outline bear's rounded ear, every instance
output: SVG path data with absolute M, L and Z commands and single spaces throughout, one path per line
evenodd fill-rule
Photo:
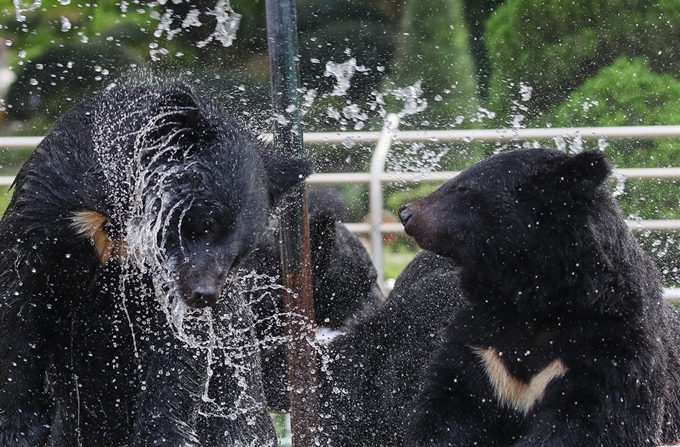
M 268 180 L 268 192 L 270 205 L 276 204 L 280 198 L 294 186 L 305 180 L 313 171 L 312 163 L 309 159 L 302 157 L 294 157 L 282 154 L 266 149 L 261 152 L 261 156 Z
M 160 92 L 159 102 L 161 106 L 164 106 L 177 108 L 198 109 L 198 100 L 191 88 L 187 85 L 182 83 L 173 83 L 175 84 L 170 84 L 163 88 Z
M 545 172 L 538 175 L 546 181 L 553 184 L 559 189 L 569 190 L 571 192 L 578 195 L 589 195 L 599 186 L 606 181 L 610 174 L 611 170 L 602 152 L 598 151 L 585 151 L 576 155 L 567 157 L 559 161 L 557 165 Z
M 178 83 L 166 86 L 157 91 L 158 97 L 155 106 L 151 112 L 153 122 L 148 137 L 162 143 L 164 147 L 170 148 L 174 147 L 181 148 L 183 157 L 192 155 L 201 148 L 203 144 L 211 142 L 216 137 L 216 131 L 204 114 L 201 108 L 201 101 L 187 85 Z
M 599 151 L 585 151 L 587 152 L 582 152 L 572 157 L 571 161 L 573 165 L 573 170 L 580 176 L 583 181 L 588 181 L 598 185 L 603 183 L 608 178 L 611 173 L 611 170 L 607 162 L 603 153 Z
M 563 173 L 568 176 L 571 175 L 572 180 L 576 188 L 585 192 L 591 192 L 607 180 L 611 173 L 611 170 L 602 152 L 598 151 L 586 151 L 571 157 L 564 167 L 568 172 Z

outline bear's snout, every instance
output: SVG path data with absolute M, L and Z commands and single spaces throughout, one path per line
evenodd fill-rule
M 406 226 L 410 219 L 412 218 L 413 214 L 411 210 L 409 209 L 409 205 L 408 205 L 401 207 L 398 212 L 402 225 Z
M 195 308 L 214 307 L 216 304 L 221 293 L 220 288 L 215 284 L 204 283 L 197 285 L 188 297 L 187 296 L 186 302 L 188 306 Z
M 179 274 L 178 291 L 182 299 L 187 306 L 198 309 L 215 306 L 219 300 L 225 286 L 227 270 L 220 269 L 215 267 L 202 265 L 195 266 L 190 270 Z

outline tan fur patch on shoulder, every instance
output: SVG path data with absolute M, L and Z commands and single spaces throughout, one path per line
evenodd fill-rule
M 473 351 L 480 357 L 493 388 L 496 396 L 501 403 L 524 413 L 528 413 L 534 405 L 542 400 L 545 390 L 552 380 L 562 377 L 568 370 L 559 357 L 531 378 L 528 383 L 520 380 L 509 372 L 501 357 L 494 348 L 483 349 L 472 347 Z
M 72 225 L 79 234 L 91 240 L 102 264 L 107 264 L 112 258 L 117 262 L 121 263 L 127 258 L 127 244 L 121 240 L 114 240 L 110 239 L 105 226 L 109 219 L 104 215 L 95 211 L 80 211 L 74 213 L 72 219 Z

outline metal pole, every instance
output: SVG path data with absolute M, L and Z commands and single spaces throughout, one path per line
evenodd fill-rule
M 384 292 L 383 240 L 381 228 L 383 221 L 383 204 L 382 183 L 380 177 L 383 173 L 387 157 L 392 144 L 393 138 L 398 129 L 400 118 L 395 114 L 389 114 L 386 119 L 385 123 L 371 160 L 370 173 L 371 177 L 370 184 L 370 205 L 371 227 L 371 244 L 373 260 L 377 270 L 378 275 L 377 280 L 380 287 Z
M 293 443 L 294 447 L 309 447 L 314 446 L 318 424 L 318 384 L 316 352 L 312 343 L 315 335 L 313 294 L 309 234 L 304 185 L 300 185 L 287 199 L 280 217 L 280 227 L 282 274 L 284 284 L 291 292 L 284 294 L 284 310 L 287 316 L 287 331 L 290 341 L 287 347 L 288 377 L 291 388 L 289 397 Z M 275 116 L 274 145 L 278 150 L 294 155 L 303 155 L 303 137 L 301 127 L 300 102 L 298 91 L 298 55 L 296 19 L 294 0 L 266 0 L 267 31 L 270 65 L 271 92 Z

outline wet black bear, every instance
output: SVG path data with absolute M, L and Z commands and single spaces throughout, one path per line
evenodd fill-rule
M 316 320 L 318 325 L 337 330 L 363 312 L 374 308 L 385 300 L 377 281 L 377 271 L 370 256 L 358 237 L 351 232 L 342 222 L 347 222 L 349 211 L 341 195 L 333 190 L 326 188 L 311 188 L 308 193 L 312 269 L 314 283 Z
M 322 436 L 331 446 L 346 447 L 402 446 L 408 406 L 420 388 L 423 371 L 433 353 L 440 344 L 442 332 L 451 318 L 466 304 L 457 285 L 458 273 L 451 260 L 424 250 L 407 266 L 396 281 L 394 288 L 382 306 L 365 313 L 343 329 L 345 333 L 332 340 L 326 352 L 329 359 L 322 377 Z
M 601 152 L 585 152 L 572 156 L 553 150 L 535 149 L 498 154 L 469 168 L 429 196 L 399 211 L 407 233 L 423 248 L 451 258 L 460 267 L 462 292 L 472 305 L 458 313 L 447 328 L 442 345 L 427 368 L 423 388 L 413 407 L 406 439 L 407 446 L 652 446 L 680 440 L 680 365 L 677 314 L 662 299 L 660 274 L 634 239 L 605 183 L 610 171 Z
M 0 445 L 29 447 L 117 445 L 140 446 L 189 446 L 276 445 L 273 428 L 264 405 L 252 314 L 239 295 L 233 267 L 252 250 L 266 225 L 269 205 L 311 172 L 309 161 L 271 153 L 216 105 L 181 85 L 146 87 L 115 87 L 76 107 L 56 124 L 16 177 L 14 196 L 0 225 L 0 333 Z
M 336 331 L 342 328 L 344 324 L 364 312 L 374 308 L 384 301 L 384 297 L 377 283 L 377 272 L 367 251 L 359 239 L 341 222 L 346 221 L 349 211 L 341 195 L 337 191 L 324 188 L 309 188 L 308 195 L 310 237 L 315 313 L 315 319 L 318 326 Z M 288 388 L 283 306 L 283 292 L 280 279 L 281 267 L 277 228 L 275 223 L 267 232 L 251 255 L 240 266 L 246 277 L 251 271 L 266 278 L 248 294 L 257 319 L 256 329 L 262 348 L 263 383 L 268 406 L 273 411 L 288 411 Z M 278 278 L 274 282 L 269 278 Z

